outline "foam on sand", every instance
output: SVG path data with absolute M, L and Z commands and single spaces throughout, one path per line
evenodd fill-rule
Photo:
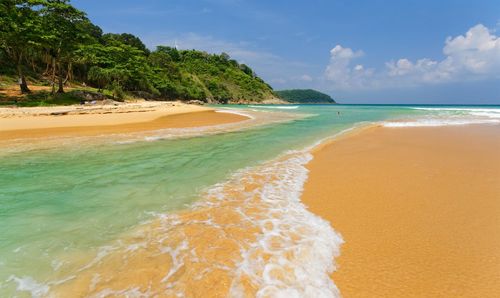
M 233 109 L 217 109 L 216 112 L 219 113 L 225 113 L 234 114 L 250 118 L 251 119 L 255 119 L 255 117 L 248 113 L 244 113 Z
M 11 276 L 7 281 L 7 282 L 11 281 L 16 283 L 17 285 L 17 291 L 30 293 L 33 298 L 43 297 L 47 294 L 49 290 L 49 286 L 47 285 L 41 284 L 34 280 L 33 278 L 29 277 L 24 277 L 20 278 L 15 276 Z
M 187 210 L 177 213 L 159 214 L 130 234 L 99 252 L 84 265 L 79 268 L 61 268 L 60 272 L 72 272 L 76 277 L 51 287 L 47 294 L 62 297 L 68 294 L 95 297 L 103 297 L 107 295 L 165 296 L 212 296 L 217 295 L 237 297 L 249 296 L 266 297 L 335 297 L 340 295 L 329 275 L 335 269 L 334 258 L 338 255 L 342 239 L 325 220 L 309 212 L 301 202 L 300 197 L 308 172 L 305 166 L 313 156 L 307 151 L 292 151 L 272 161 L 236 172 L 226 182 L 218 184 L 207 190 L 200 201 Z M 53 278 L 65 281 L 65 276 L 61 275 Z
M 247 107 L 256 108 L 273 109 L 297 109 L 300 107 L 298 106 L 275 106 L 257 105 L 250 105 Z

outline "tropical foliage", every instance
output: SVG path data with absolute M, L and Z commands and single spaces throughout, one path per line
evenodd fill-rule
M 290 90 L 274 91 L 278 96 L 289 102 L 296 103 L 305 103 L 303 104 L 312 103 L 337 103 L 328 95 L 315 90 L 309 89 L 292 89 Z
M 120 34 L 110 33 L 103 34 L 102 30 L 88 19 L 85 13 L 72 6 L 68 0 L 1 0 L 0 5 L 0 75 L 17 75 L 21 91 L 26 94 L 30 92 L 27 76 L 46 82 L 52 86 L 52 93 L 64 93 L 64 86 L 69 82 L 79 82 L 96 88 L 101 92 L 105 91 L 119 97 L 136 92 L 142 94 L 146 93 L 152 98 L 165 100 L 184 99 L 193 99 L 212 102 L 231 102 L 258 101 L 275 97 L 271 87 L 256 75 L 251 68 L 232 59 L 225 52 L 219 55 L 193 50 L 180 50 L 165 46 L 159 46 L 151 52 L 138 37 L 127 33 Z

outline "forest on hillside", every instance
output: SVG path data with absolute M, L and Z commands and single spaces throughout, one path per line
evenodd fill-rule
M 333 104 L 337 102 L 327 94 L 311 89 L 291 89 L 287 90 L 275 91 L 275 92 L 279 97 L 289 102 L 296 103 L 310 104 L 317 103 L 326 103 Z
M 31 93 L 30 84 L 36 83 L 51 86 L 51 94 L 64 93 L 66 84 L 73 82 L 96 88 L 100 92 L 106 91 L 115 98 L 122 98 L 128 94 L 140 94 L 151 99 L 170 100 L 196 100 L 219 103 L 259 101 L 275 98 L 272 88 L 256 75 L 249 66 L 239 63 L 224 53 L 212 54 L 195 50 L 181 50 L 167 46 L 159 46 L 151 52 L 139 38 L 131 34 L 103 33 L 103 30 L 89 20 L 84 12 L 77 9 L 67 0 L 1 0 L 0 5 L 0 76 L 7 78 L 14 78 L 23 93 Z

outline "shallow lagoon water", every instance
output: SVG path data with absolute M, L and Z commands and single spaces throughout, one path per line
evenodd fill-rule
M 434 120 L 444 117 L 460 117 L 466 120 L 477 116 L 462 110 L 427 109 L 416 109 L 410 106 L 340 106 L 304 105 L 286 112 L 308 114 L 308 117 L 285 123 L 271 124 L 250 129 L 184 139 L 173 139 L 144 142 L 104 144 L 93 146 L 70 145 L 55 149 L 36 150 L 7 153 L 0 158 L 0 296 L 42 296 L 48 293 L 47 283 L 52 275 L 66 265 L 62 263 L 60 256 L 71 254 L 79 255 L 98 251 L 141 223 L 150 220 L 159 214 L 170 214 L 186 208 L 200 199 L 201 194 L 215 184 L 227 180 L 236 171 L 274 159 L 287 150 L 300 150 L 318 141 L 362 123 L 387 122 L 396 119 L 402 122 L 414 119 Z M 226 106 L 232 109 L 253 109 L 272 110 L 275 106 L 269 108 Z

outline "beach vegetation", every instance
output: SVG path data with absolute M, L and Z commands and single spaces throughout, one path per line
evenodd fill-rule
M 89 20 L 84 12 L 77 9 L 67 0 L 3 0 L 0 5 L 0 75 L 13 78 L 23 94 L 30 93 L 30 85 L 50 86 L 50 95 L 64 94 L 67 88 L 71 90 L 82 86 L 95 89 L 99 92 L 110 94 L 114 98 L 125 98 L 131 94 L 147 94 L 149 99 L 164 100 L 198 100 L 211 103 L 258 102 L 276 97 L 271 87 L 267 84 L 247 65 L 238 63 L 226 53 L 216 54 L 195 50 L 180 50 L 175 47 L 161 45 L 151 50 L 136 36 L 129 33 L 107 33 Z
M 288 90 L 275 91 L 276 94 L 283 99 L 289 102 L 294 103 L 311 104 L 315 104 L 319 103 L 324 104 L 324 103 L 333 104 L 337 102 L 327 94 L 311 89 L 292 89 Z

